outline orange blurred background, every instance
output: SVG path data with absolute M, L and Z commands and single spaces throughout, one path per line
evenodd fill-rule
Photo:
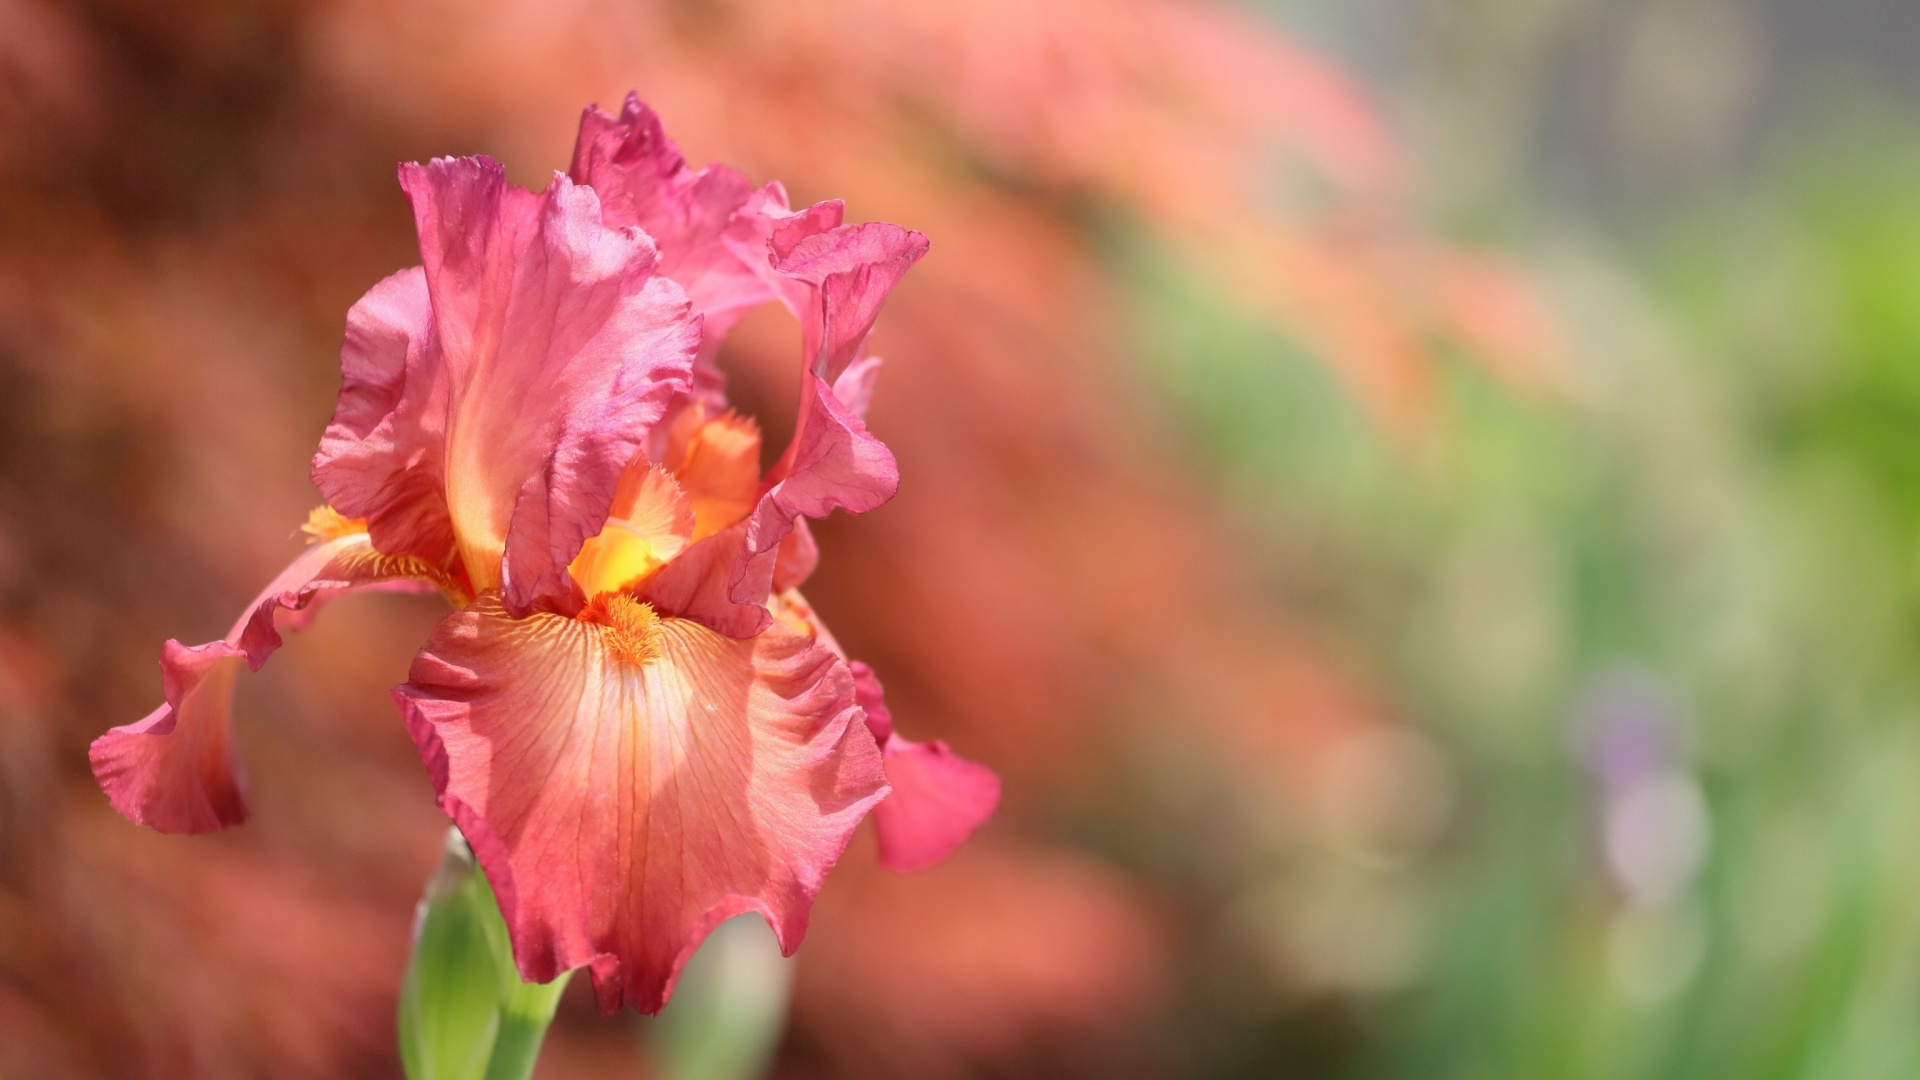
M 902 464 L 902 494 L 879 512 L 818 527 L 824 559 L 808 593 L 850 651 L 878 669 L 905 734 L 946 739 L 1005 778 L 1001 814 L 947 865 L 907 878 L 880 872 L 865 833 L 830 880 L 799 958 L 792 1021 L 774 1068 L 783 1077 L 1186 1076 L 1200 1060 L 1278 1045 L 1305 1070 L 1340 1059 L 1351 1037 L 1349 989 L 1395 985 L 1405 961 L 1379 896 L 1344 885 L 1341 859 L 1400 860 L 1443 834 L 1456 781 L 1363 648 L 1283 590 L 1266 551 L 1200 473 L 1156 385 L 1133 364 L 1126 258 L 1182 266 L 1206 291 L 1285 330 L 1347 387 L 1393 452 L 1417 463 L 1429 450 L 1440 355 L 1462 354 L 1525 397 L 1564 393 L 1551 324 L 1513 270 L 1418 227 L 1415 177 L 1367 92 L 1339 68 L 1240 8 L 1178 0 L 820 0 L 814 3 L 575 0 L 243 0 L 239 3 L 0 0 L 0 1076 L 398 1076 L 392 1019 L 413 910 L 446 824 L 387 696 L 439 611 L 425 598 L 368 594 L 336 603 L 241 692 L 237 710 L 256 818 L 217 837 L 164 838 L 115 817 L 86 771 L 87 741 L 153 707 L 159 642 L 211 640 L 299 545 L 294 531 L 316 499 L 305 465 L 331 409 L 343 312 L 372 282 L 417 258 L 395 162 L 485 152 L 535 188 L 566 162 L 579 109 L 640 91 L 695 165 L 714 160 L 787 184 L 797 203 L 844 196 L 852 220 L 890 220 L 927 233 L 933 252 L 894 294 L 875 339 L 888 364 L 870 422 Z M 790 431 L 796 334 L 771 308 L 748 319 L 723 353 L 735 399 L 779 441 Z M 645 1041 L 628 1018 L 602 1019 L 576 986 L 547 1045 L 544 1077 L 641 1076 Z M 1278 892 L 1248 888 L 1243 863 L 1303 866 Z M 1247 1050 L 1213 1044 L 1249 1025 L 1263 1033 Z

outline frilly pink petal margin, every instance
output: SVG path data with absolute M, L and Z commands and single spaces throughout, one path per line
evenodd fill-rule
M 837 199 L 794 212 L 777 183 L 758 188 L 721 165 L 692 171 L 653 111 L 630 94 L 617 118 L 591 106 L 583 114 L 570 174 L 599 193 L 608 223 L 641 226 L 659 243 L 660 271 L 681 284 L 707 323 L 694 367 L 692 397 L 721 405 L 720 376 L 710 362 L 719 340 L 742 312 L 776 297 L 799 317 L 803 333 L 804 382 L 796 434 L 741 535 L 710 536 L 682 557 L 684 565 L 654 586 L 656 599 L 736 632 L 757 632 L 769 619 L 764 610 L 770 583 L 789 584 L 811 570 L 809 537 L 786 543 L 801 516 L 823 516 L 836 508 L 860 513 L 886 502 L 898 487 L 898 470 L 892 456 L 861 422 L 879 364 L 860 354 L 887 292 L 927 249 L 926 237 L 890 224 L 843 225 L 844 207 Z M 724 591 L 710 579 L 725 571 Z
M 606 222 L 612 226 L 638 226 L 653 238 L 661 252 L 660 272 L 681 285 L 705 323 L 701 348 L 693 369 L 693 396 L 716 408 L 724 407 L 724 379 L 714 361 L 720 340 L 746 311 L 777 296 L 777 279 L 766 272 L 765 238 L 778 221 L 790 216 L 784 192 L 776 183 L 757 188 L 737 172 L 716 164 L 694 172 L 664 131 L 659 116 L 631 93 L 617 118 L 592 105 L 584 110 L 570 168 L 573 180 L 592 187 L 601 199 Z
M 724 604 L 709 600 L 700 610 L 730 626 L 756 631 L 770 620 L 764 606 L 777 575 L 783 582 L 808 569 L 806 539 L 785 545 L 802 517 L 823 517 L 837 509 L 858 514 L 881 506 L 897 492 L 900 473 L 891 452 L 867 428 L 861 416 L 871 398 L 880 361 L 863 355 L 864 343 L 888 291 L 928 247 L 923 235 L 883 223 L 841 227 L 837 204 L 822 204 L 781 224 L 770 241 L 771 267 L 790 284 L 782 298 L 794 305 L 802 323 L 805 363 L 799 416 L 791 443 L 768 477 L 766 489 L 737 537 L 723 534 L 701 542 L 712 546 L 669 583 L 680 596 L 718 593 L 714 581 L 696 590 L 687 579 L 697 573 L 716 575 L 731 557 L 724 600 L 740 610 L 720 616 Z M 777 573 L 783 546 L 789 555 L 786 571 Z
M 249 814 L 244 795 L 247 785 L 244 769 L 234 749 L 229 716 L 234 679 L 246 657 L 240 648 L 223 640 L 191 648 L 169 639 L 161 651 L 164 703 L 139 722 L 112 729 L 94 740 L 88 752 L 92 771 L 114 809 L 129 820 L 164 833 L 201 833 L 244 822 Z
M 333 417 L 322 435 L 309 476 L 331 506 L 347 517 L 365 519 L 377 549 L 393 555 L 411 555 L 435 565 L 450 565 L 455 555 L 455 538 L 444 495 L 445 435 L 449 394 L 425 271 L 415 266 L 380 281 L 349 310 L 341 353 L 342 383 Z
M 817 230 L 821 221 L 804 215 L 782 224 L 770 237 L 774 269 L 785 278 L 811 286 L 811 294 L 801 301 L 803 343 L 809 370 L 831 383 L 858 357 L 888 294 L 910 267 L 926 254 L 929 245 L 925 235 L 887 223 L 875 222 Z

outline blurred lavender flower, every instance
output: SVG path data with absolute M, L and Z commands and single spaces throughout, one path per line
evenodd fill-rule
M 1663 683 L 1644 669 L 1620 668 L 1597 675 L 1579 696 L 1571 715 L 1570 751 L 1595 781 L 1601 849 L 1608 875 L 1624 902 L 1614 921 L 1610 953 L 1616 983 L 1626 996 L 1643 1002 L 1663 999 L 1683 987 L 1699 966 L 1705 943 L 1705 919 L 1692 895 L 1711 847 L 1711 813 L 1702 787 L 1693 769 L 1684 714 Z

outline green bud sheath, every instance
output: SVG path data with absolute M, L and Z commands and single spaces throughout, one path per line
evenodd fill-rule
M 445 856 L 417 910 L 413 953 L 400 995 L 399 1032 L 403 1064 L 409 1080 L 523 1080 L 530 1076 L 542 1041 L 567 980 L 566 974 L 545 985 L 522 982 L 513 961 L 508 935 L 492 891 L 458 830 L 449 830 Z

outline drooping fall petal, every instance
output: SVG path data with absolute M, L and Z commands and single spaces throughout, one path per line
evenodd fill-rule
M 243 773 L 232 746 L 230 706 L 235 679 L 243 665 L 257 671 L 281 642 L 275 615 L 284 625 L 297 622 L 295 615 L 325 597 L 353 587 L 406 584 L 457 592 L 459 585 L 416 558 L 384 556 L 373 549 L 368 533 L 356 529 L 309 546 L 256 598 L 223 640 L 191 648 L 169 640 L 161 653 L 165 703 L 141 721 L 110 730 L 94 741 L 89 754 L 94 774 L 115 809 L 130 820 L 169 833 L 205 832 L 246 820 Z
M 737 913 L 757 910 L 768 919 L 787 953 L 799 946 L 820 883 L 861 817 L 886 792 L 879 753 L 855 703 L 851 673 L 837 656 L 805 635 L 777 626 L 749 641 L 725 637 L 688 619 L 658 618 L 651 608 L 623 596 L 597 599 L 580 620 L 542 613 L 514 621 L 490 595 L 443 621 L 415 662 L 410 681 L 395 692 L 446 810 L 467 836 L 497 892 L 523 976 L 541 982 L 568 968 L 589 964 L 602 1010 L 628 1005 L 651 1014 L 663 1005 L 684 962 L 712 926 Z
M 881 684 L 868 665 L 854 660 L 850 665 L 855 682 L 857 699 L 866 713 L 868 727 L 882 748 L 891 793 L 874 811 L 882 865 L 904 873 L 924 869 L 942 861 L 992 815 L 999 802 L 1000 782 L 990 769 L 954 755 L 944 742 L 918 743 L 902 738 L 894 731 Z
M 917 743 L 896 733 L 880 680 L 866 663 L 850 660 L 849 667 L 868 728 L 881 748 L 891 792 L 874 812 L 882 865 L 904 873 L 926 868 L 943 860 L 993 814 L 998 804 L 1001 784 L 990 769 L 954 755 L 944 742 Z M 847 654 L 807 600 L 796 590 L 782 590 L 773 597 L 769 610 L 776 625 L 783 625 L 812 638 L 842 658 Z
M 380 521 L 447 521 L 457 552 L 476 589 L 499 588 L 513 612 L 566 604 L 571 591 L 566 568 L 584 541 L 600 531 L 621 475 L 672 398 L 686 391 L 700 324 L 679 287 L 657 273 L 658 253 L 644 232 L 606 227 L 594 192 L 560 175 L 540 194 L 507 183 L 500 165 L 482 157 L 401 166 L 401 183 L 413 204 L 432 330 L 419 325 L 418 284 L 391 285 L 392 296 L 369 297 L 358 309 L 378 331 L 365 349 L 350 339 L 341 407 L 313 467 L 315 481 L 343 512 Z M 422 547 L 395 549 L 430 557 Z
M 116 810 L 129 820 L 167 833 L 199 833 L 243 822 L 247 817 L 244 771 L 232 745 L 230 710 L 235 677 L 245 659 L 243 650 L 221 640 L 191 648 L 169 639 L 163 646 L 161 663 L 165 702 L 140 722 L 112 729 L 94 740 L 88 755 L 95 777 Z

